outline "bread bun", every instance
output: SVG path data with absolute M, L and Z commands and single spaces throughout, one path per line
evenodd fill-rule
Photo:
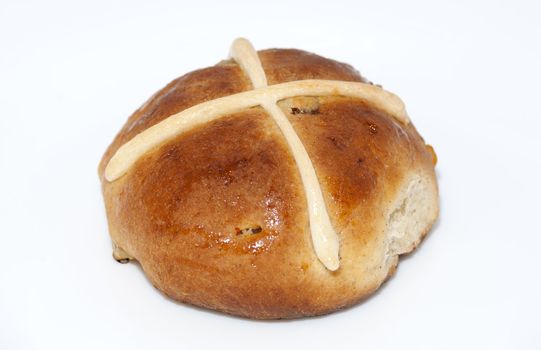
M 328 313 L 351 305 L 374 292 L 395 270 L 400 255 L 413 251 L 428 231 L 438 216 L 438 193 L 434 170 L 436 158 L 432 148 L 425 143 L 407 117 L 400 99 L 370 83 L 349 65 L 303 51 L 291 49 L 273 49 L 254 52 L 246 40 L 236 40 L 230 58 L 214 66 L 189 73 L 173 81 L 153 96 L 130 117 L 102 158 L 99 170 L 115 258 L 122 262 L 137 260 L 154 286 L 175 300 L 244 317 L 263 319 L 294 318 Z

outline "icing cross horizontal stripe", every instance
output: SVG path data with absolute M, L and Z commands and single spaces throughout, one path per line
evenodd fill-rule
M 298 96 L 325 96 L 334 95 L 358 98 L 391 115 L 403 123 L 408 124 L 409 120 L 403 103 L 397 96 L 376 86 L 364 83 L 327 80 L 302 80 L 272 85 L 219 98 L 193 106 L 167 118 L 145 130 L 120 147 L 110 160 L 105 170 L 105 178 L 109 181 L 113 181 L 125 174 L 134 163 L 146 153 L 156 147 L 195 127 L 251 107 L 259 106 L 265 103 L 275 103 L 280 100 Z

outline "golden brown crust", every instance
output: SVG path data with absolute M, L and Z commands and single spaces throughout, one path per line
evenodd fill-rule
M 269 85 L 299 80 L 312 79 L 319 79 L 349 81 L 367 82 L 352 66 L 322 57 L 305 51 L 294 49 L 269 49 L 258 52 L 260 59 L 267 77 L 267 80 Z
M 102 159 L 100 172 L 112 240 L 139 262 L 154 285 L 172 298 L 193 304 L 252 318 L 289 318 L 326 313 L 352 304 L 376 290 L 392 271 L 397 261 L 382 266 L 385 241 L 385 211 L 410 173 L 422 173 L 431 178 L 435 188 L 432 155 L 412 125 L 404 126 L 391 117 L 358 100 L 338 97 L 288 99 L 279 103 L 302 140 L 315 166 L 333 223 L 340 235 L 341 268 L 335 272 L 326 271 L 313 252 L 302 184 L 294 161 L 277 127 L 261 108 L 253 108 L 220 119 L 179 136 L 154 150 L 139 160 L 125 176 L 112 183 L 103 180 L 103 169 L 116 149 L 138 133 L 168 116 L 200 102 L 250 89 L 250 83 L 234 63 L 227 61 L 216 66 L 191 73 L 172 82 L 130 118 Z M 297 50 L 265 50 L 259 54 L 270 84 L 311 78 L 340 80 L 365 81 L 350 66 Z

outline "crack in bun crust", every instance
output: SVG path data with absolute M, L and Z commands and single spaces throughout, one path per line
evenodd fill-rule
M 438 193 L 434 170 L 434 156 L 412 124 L 404 125 L 391 116 L 358 99 L 335 96 L 285 99 L 278 104 L 294 127 L 311 158 L 318 176 L 330 217 L 340 239 L 340 269 L 330 272 L 319 262 L 313 250 L 303 188 L 295 162 L 277 127 L 263 108 L 256 107 L 228 115 L 178 136 L 157 147 L 137 161 L 126 175 L 113 182 L 104 180 L 105 166 L 118 149 L 137 134 L 171 115 L 202 102 L 252 89 L 250 81 L 233 60 L 225 60 L 214 66 L 190 73 L 168 84 L 132 115 L 102 157 L 99 171 L 112 241 L 125 255 L 125 259 L 137 260 L 154 286 L 172 298 L 187 303 L 245 317 L 261 319 L 294 318 L 328 313 L 354 304 L 374 292 L 395 270 L 399 255 L 415 249 L 438 216 Z M 325 79 L 366 82 L 351 66 L 299 50 L 272 49 L 258 52 L 269 84 L 308 79 Z

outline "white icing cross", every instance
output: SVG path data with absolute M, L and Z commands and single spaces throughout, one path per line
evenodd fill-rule
M 247 40 L 242 38 L 234 41 L 231 50 L 231 56 L 249 77 L 254 89 L 199 104 L 169 117 L 145 130 L 120 147 L 109 162 L 105 170 L 105 178 L 109 181 L 113 181 L 124 175 L 138 159 L 151 149 L 193 128 L 232 113 L 256 106 L 262 106 L 277 124 L 289 146 L 298 168 L 305 191 L 313 246 L 317 257 L 327 269 L 334 271 L 339 268 L 339 240 L 330 220 L 316 172 L 303 144 L 289 121 L 277 104 L 279 100 L 296 96 L 312 96 L 339 95 L 359 98 L 388 113 L 405 124 L 409 122 L 404 105 L 398 97 L 378 87 L 364 83 L 324 80 L 303 80 L 268 86 L 266 76 L 256 51 Z

